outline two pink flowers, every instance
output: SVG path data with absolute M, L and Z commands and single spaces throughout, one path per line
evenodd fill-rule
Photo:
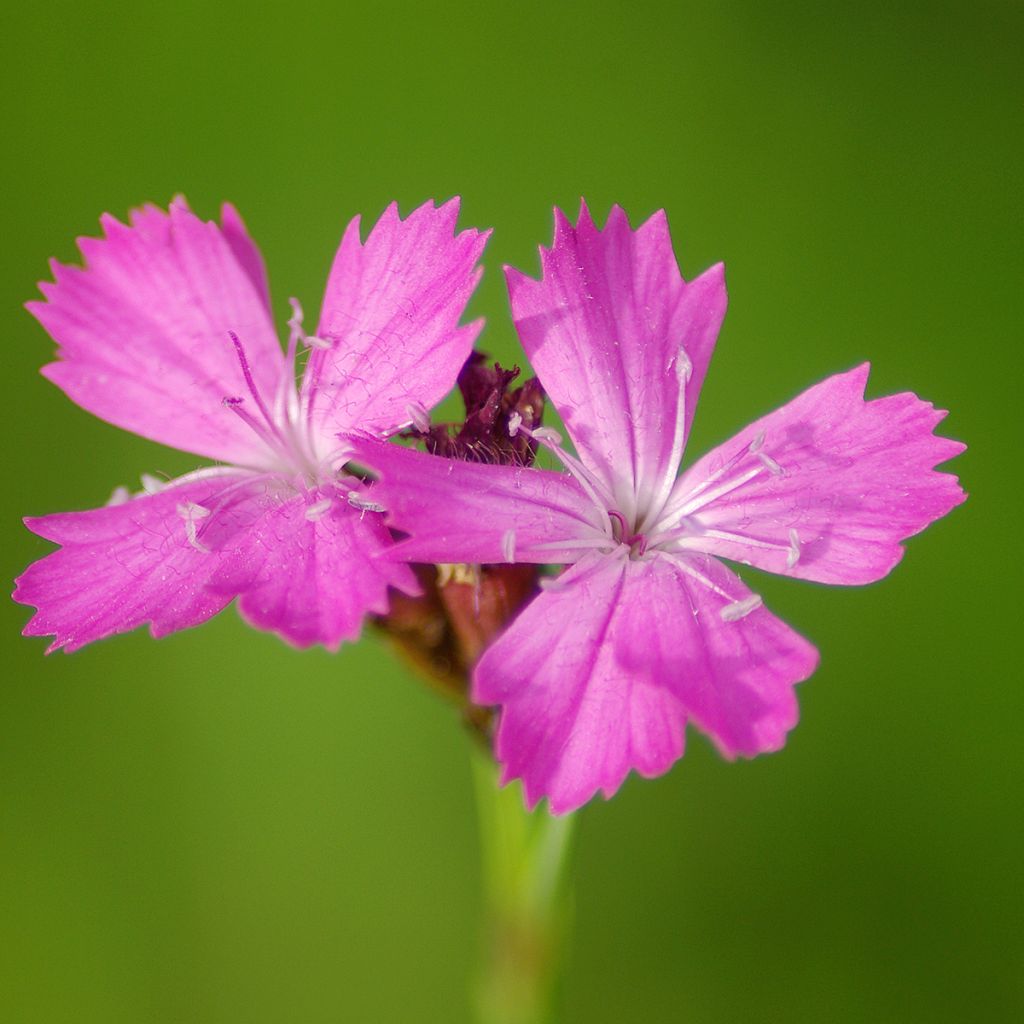
M 389 588 L 415 595 L 419 584 L 407 563 L 531 563 L 563 567 L 484 653 L 473 671 L 472 699 L 501 708 L 495 744 L 506 778 L 522 778 L 527 799 L 562 813 L 617 789 L 630 771 L 659 775 L 682 755 L 685 724 L 691 720 L 728 757 L 779 749 L 798 715 L 793 686 L 814 672 L 817 650 L 770 612 L 721 558 L 804 580 L 859 585 L 884 577 L 903 554 L 901 543 L 965 499 L 954 477 L 933 468 L 964 448 L 932 432 L 944 414 L 909 393 L 865 401 L 866 366 L 828 378 L 680 471 L 692 418 L 727 304 L 721 264 L 688 283 L 679 274 L 663 212 L 634 230 L 617 206 L 599 230 L 584 206 L 575 227 L 557 210 L 554 244 L 543 252 L 540 281 L 507 270 L 513 317 L 529 361 L 564 424 L 574 451 L 552 429 L 509 422 L 546 450 L 555 469 L 457 461 L 389 443 L 388 437 L 425 424 L 469 357 L 482 324 L 459 325 L 477 282 L 487 233 L 456 230 L 458 202 L 420 207 L 403 221 L 392 205 L 362 242 L 357 218 L 347 228 L 331 270 L 315 334 L 306 334 L 295 303 L 285 353 L 276 339 L 263 261 L 234 209 L 226 205 L 220 225 L 202 222 L 181 202 L 134 212 L 129 226 L 104 217 L 105 238 L 81 241 L 84 269 L 53 265 L 54 281 L 29 308 L 58 343 L 58 360 L 42 371 L 78 404 L 106 421 L 215 463 L 167 483 L 147 479 L 140 494 L 119 491 L 105 508 L 28 519 L 29 529 L 60 546 L 21 576 L 14 598 L 38 609 L 25 630 L 67 650 L 147 623 L 156 637 L 201 623 L 236 598 L 245 620 L 301 646 L 355 639 L 367 614 L 386 612 Z

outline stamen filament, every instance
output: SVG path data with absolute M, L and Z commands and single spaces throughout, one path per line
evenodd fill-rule
M 521 416 L 517 420 L 514 416 L 509 426 L 511 437 L 521 432 L 539 443 L 553 453 L 580 484 L 602 515 L 609 531 L 613 528 L 607 508 L 615 503 L 600 481 L 592 475 L 580 461 L 560 447 L 561 437 L 558 433 L 550 428 L 537 428 L 532 430 L 522 425 Z
M 261 413 L 276 432 L 276 424 L 269 410 L 263 401 L 256 386 L 243 346 L 237 334 L 229 329 L 228 333 L 233 343 L 247 387 Z

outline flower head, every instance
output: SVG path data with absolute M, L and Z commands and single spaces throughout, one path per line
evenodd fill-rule
M 163 484 L 145 477 L 143 492 L 130 496 L 122 487 L 107 507 L 27 519 L 28 528 L 62 547 L 28 568 L 18 581 L 14 598 L 39 609 L 25 628 L 26 635 L 54 635 L 52 647 L 70 649 L 147 622 L 156 637 L 204 621 L 236 597 L 245 620 L 301 646 L 318 643 L 331 647 L 358 635 L 365 613 L 385 611 L 387 586 L 416 591 L 410 569 L 372 557 L 391 541 L 370 487 L 344 470 L 352 452 L 342 437 L 355 429 L 383 437 L 406 426 L 450 390 L 481 326 L 458 323 L 480 276 L 476 265 L 488 236 L 473 230 L 454 233 L 459 201 L 424 205 L 402 220 L 392 204 L 363 243 L 357 218 L 350 222 L 332 266 L 315 335 L 304 334 L 301 308 L 294 299 L 287 351 L 283 353 L 274 330 L 263 260 L 233 206 L 224 206 L 221 224 L 203 223 L 178 199 L 167 212 L 152 206 L 133 212 L 129 226 L 104 216 L 105 238 L 80 240 L 84 268 L 52 265 L 54 282 L 40 285 L 46 301 L 29 303 L 30 310 L 59 344 L 58 359 L 42 372 L 85 409 L 125 429 L 218 463 Z M 299 350 L 308 350 L 304 371 L 296 381 Z
M 394 526 L 410 535 L 391 554 L 411 561 L 556 563 L 567 566 L 484 654 L 475 668 L 473 694 L 478 702 L 502 707 L 495 748 L 507 779 L 522 777 L 529 805 L 546 796 L 553 812 L 574 810 L 598 791 L 612 795 L 632 768 L 648 777 L 662 773 L 683 753 L 684 725 L 691 720 L 726 756 L 751 755 L 780 748 L 798 716 L 793 687 L 815 671 L 816 648 L 772 614 L 719 556 L 794 578 L 857 585 L 882 578 L 903 555 L 901 543 L 965 499 L 954 477 L 933 469 L 964 446 L 931 433 L 944 414 L 909 393 L 865 402 L 866 365 L 826 379 L 679 473 L 692 417 L 727 304 L 722 265 L 686 283 L 677 269 L 664 212 L 634 231 L 618 206 L 600 231 L 584 205 L 576 228 L 557 210 L 554 244 L 543 252 L 541 281 L 507 270 L 514 319 L 529 360 L 566 427 L 577 454 L 566 451 L 554 430 L 535 428 L 529 436 L 552 451 L 564 471 L 453 462 L 364 438 L 356 455 L 382 474 L 378 492 Z

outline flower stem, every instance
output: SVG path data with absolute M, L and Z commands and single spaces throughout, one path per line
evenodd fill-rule
M 487 918 L 482 971 L 475 991 L 478 1024 L 550 1024 L 553 1020 L 553 1003 L 571 919 L 568 860 L 574 816 L 552 817 L 545 809 L 527 813 L 518 783 L 499 790 L 495 765 L 491 754 L 474 745 L 472 753 L 479 820 L 484 891 Z

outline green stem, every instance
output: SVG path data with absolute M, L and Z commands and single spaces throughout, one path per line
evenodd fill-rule
M 545 810 L 526 812 L 520 786 L 516 783 L 499 790 L 495 765 L 490 753 L 474 746 L 473 754 L 487 920 L 484 950 L 485 958 L 476 993 L 477 1020 L 482 1024 L 550 1024 L 554 1019 L 552 1006 L 571 918 L 567 865 L 574 818 L 570 816 L 555 818 Z

